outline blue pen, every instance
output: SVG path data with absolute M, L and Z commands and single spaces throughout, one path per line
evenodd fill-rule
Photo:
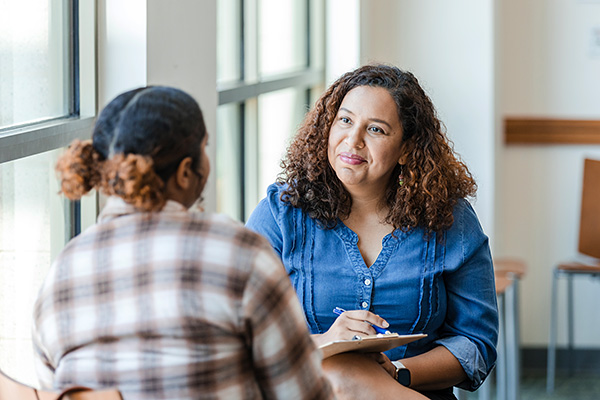
M 373 324 L 370 325 L 375 329 L 375 331 L 378 333 L 384 334 L 388 334 L 392 333 L 390 331 Z M 339 307 L 335 307 L 332 312 L 339 316 L 340 315 L 344 312 L 347 311 Z

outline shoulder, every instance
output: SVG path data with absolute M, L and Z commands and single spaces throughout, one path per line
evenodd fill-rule
M 452 248 L 459 251 L 463 258 L 467 258 L 474 253 L 488 247 L 488 237 L 485 233 L 481 225 L 475 210 L 469 201 L 465 199 L 459 200 L 454 208 L 454 222 L 452 226 L 446 233 L 447 249 Z
M 116 249 L 115 246 L 135 246 L 135 243 L 146 242 L 152 246 L 153 254 L 160 252 L 169 253 L 174 257 L 178 255 L 190 256 L 194 253 L 199 253 L 208 248 L 233 251 L 239 249 L 268 248 L 263 238 L 245 227 L 242 223 L 222 214 L 203 212 L 192 212 L 187 211 L 172 211 L 153 213 L 140 213 L 127 215 L 104 222 L 97 223 L 69 242 L 56 260 L 64 260 L 89 251 L 96 253 L 98 251 Z
M 260 249 L 265 248 L 270 248 L 264 238 L 255 232 L 245 227 L 242 223 L 231 218 L 223 214 L 211 213 L 199 213 L 192 216 L 189 221 L 191 225 L 189 229 L 191 234 L 198 237 L 205 242 L 213 242 L 228 243 L 229 246 L 237 248 L 245 248 L 249 249 L 254 248 Z
M 254 229 L 267 223 L 267 221 L 271 221 L 278 225 L 285 224 L 285 220 L 290 219 L 294 215 L 302 212 L 302 210 L 295 208 L 289 203 L 285 201 L 285 192 L 288 188 L 288 184 L 278 183 L 273 183 L 267 189 L 266 196 L 259 203 L 250 217 L 246 225 L 251 228 Z
M 458 200 L 457 204 L 455 205 L 453 213 L 454 217 L 454 221 L 452 229 L 457 228 L 461 230 L 465 234 L 473 233 L 481 231 L 483 234 L 483 230 L 478 217 L 472 205 L 468 200 L 463 198 Z
M 266 196 L 264 200 L 269 204 L 270 208 L 274 209 L 283 210 L 290 208 L 292 208 L 290 204 L 285 201 L 285 191 L 290 187 L 284 183 L 272 183 L 267 189 Z
M 197 245 L 199 249 L 198 257 L 208 261 L 213 265 L 219 265 L 222 271 L 230 271 L 229 276 L 235 276 L 238 283 L 254 277 L 253 281 L 260 280 L 270 280 L 284 273 L 284 269 L 269 241 L 262 235 L 252 230 L 224 215 L 217 214 L 205 215 L 199 220 L 205 227 L 201 232 L 202 239 Z

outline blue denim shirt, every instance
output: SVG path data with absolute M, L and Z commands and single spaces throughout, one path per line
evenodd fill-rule
M 402 334 L 427 333 L 427 338 L 385 352 L 392 361 L 421 354 L 439 345 L 445 346 L 459 361 L 469 378 L 459 386 L 474 391 L 483 381 L 495 363 L 498 328 L 498 319 L 493 267 L 488 241 L 470 204 L 465 200 L 459 201 L 454 211 L 454 223 L 441 242 L 435 233 L 425 238 L 423 229 L 414 229 L 408 232 L 397 231 L 384 237 L 381 252 L 372 266 L 367 268 L 357 245 L 359 237 L 340 221 L 334 229 L 323 229 L 303 211 L 279 200 L 283 185 L 273 184 L 268 189 L 266 198 L 261 201 L 247 222 L 247 226 L 265 236 L 281 259 L 288 273 L 304 311 L 311 333 L 322 333 L 329 329 L 336 317 L 332 311 L 335 306 L 348 310 L 365 309 L 381 316 L 391 324 L 388 330 Z

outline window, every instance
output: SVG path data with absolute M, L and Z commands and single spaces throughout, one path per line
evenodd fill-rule
M 73 106 L 68 92 L 63 89 L 68 86 L 69 74 L 69 63 L 71 47 L 62 45 L 69 40 L 68 11 L 62 2 L 36 4 L 32 7 L 31 1 L 18 1 L 0 0 L 0 47 L 2 56 L 0 60 L 0 74 L 2 81 L 0 88 L 0 128 L 69 115 Z M 30 100 L 37 97 L 37 101 Z
M 219 96 L 216 143 L 217 147 L 216 173 L 217 183 L 217 210 L 244 221 L 265 195 L 267 186 L 274 182 L 280 171 L 280 162 L 290 141 L 315 97 L 322 92 L 325 78 L 323 50 L 324 46 L 324 0 L 222 0 L 218 2 L 217 45 L 217 72 Z
M 96 200 L 93 195 L 79 202 L 69 202 L 58 196 L 58 184 L 54 171 L 54 163 L 64 147 L 74 138 L 89 138 L 95 113 L 95 42 L 94 38 L 95 10 L 93 3 L 74 0 L 0 0 L 0 314 L 0 368 L 21 381 L 36 384 L 31 341 L 31 324 L 34 299 L 52 261 L 68 240 L 96 218 Z

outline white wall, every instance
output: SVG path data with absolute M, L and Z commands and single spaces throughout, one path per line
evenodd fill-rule
M 118 0 L 98 0 L 98 98 L 98 105 L 99 111 L 117 95 L 125 91 L 146 85 L 146 0 L 129 0 L 125 2 Z
M 213 136 L 217 134 L 216 127 L 216 112 L 218 101 L 216 85 L 216 42 L 217 0 L 177 0 L 177 3 L 161 0 L 148 0 L 147 84 L 174 86 L 187 92 L 197 100 L 202 110 L 209 136 L 209 146 L 207 150 L 213 168 L 203 195 L 205 208 L 210 211 L 216 210 L 216 189 L 214 168 L 216 151 L 214 145 L 217 141 Z
M 474 175 L 479 187 L 475 208 L 487 234 L 492 237 L 494 230 L 494 155 L 495 129 L 494 98 L 494 41 L 493 0 L 424 1 L 398 0 L 363 0 L 361 6 L 361 62 L 387 62 L 412 72 L 432 99 L 455 147 Z
M 326 71 L 326 85 L 327 87 L 343 74 L 360 66 L 360 23 L 361 19 L 360 10 L 360 0 L 326 0 L 326 25 L 325 29 L 326 35 L 326 61 L 325 65 Z
M 521 286 L 522 341 L 525 346 L 546 346 L 548 338 L 551 274 L 555 264 L 577 257 L 580 200 L 583 160 L 586 156 L 600 159 L 600 146 L 584 145 L 504 145 L 500 148 L 499 159 L 497 248 L 499 254 L 520 257 L 528 263 L 529 271 Z M 595 54 L 592 48 L 592 31 L 600 26 L 600 3 L 569 0 L 544 1 L 502 0 L 500 8 L 500 66 L 497 76 L 502 83 L 500 108 L 501 116 L 534 116 L 558 118 L 600 119 L 600 54 Z M 575 322 L 575 344 L 579 347 L 600 347 L 600 306 L 600 282 L 576 279 L 575 288 L 576 317 Z M 566 307 L 559 309 L 559 345 L 566 343 Z M 563 283 L 560 288 L 559 304 L 564 305 L 566 288 Z
M 580 0 L 529 0 L 459 0 L 455 1 L 363 0 L 361 4 L 361 62 L 374 61 L 390 62 L 413 72 L 431 96 L 459 152 L 475 175 L 480 187 L 476 208 L 486 232 L 490 235 L 494 256 L 515 256 L 527 261 L 529 270 L 521 285 L 521 339 L 524 346 L 546 346 L 548 341 L 550 290 L 552 269 L 558 262 L 576 257 L 583 158 L 587 156 L 600 159 L 600 145 L 507 145 L 503 142 L 500 122 L 507 116 L 600 119 L 600 50 L 593 48 L 593 31 L 600 29 L 600 3 Z M 575 339 L 577 347 L 600 347 L 600 341 L 600 287 L 597 281 L 576 281 L 576 302 Z M 564 344 L 566 337 L 566 311 L 563 305 L 559 318 L 559 344 Z M 563 282 L 559 302 L 565 301 Z

